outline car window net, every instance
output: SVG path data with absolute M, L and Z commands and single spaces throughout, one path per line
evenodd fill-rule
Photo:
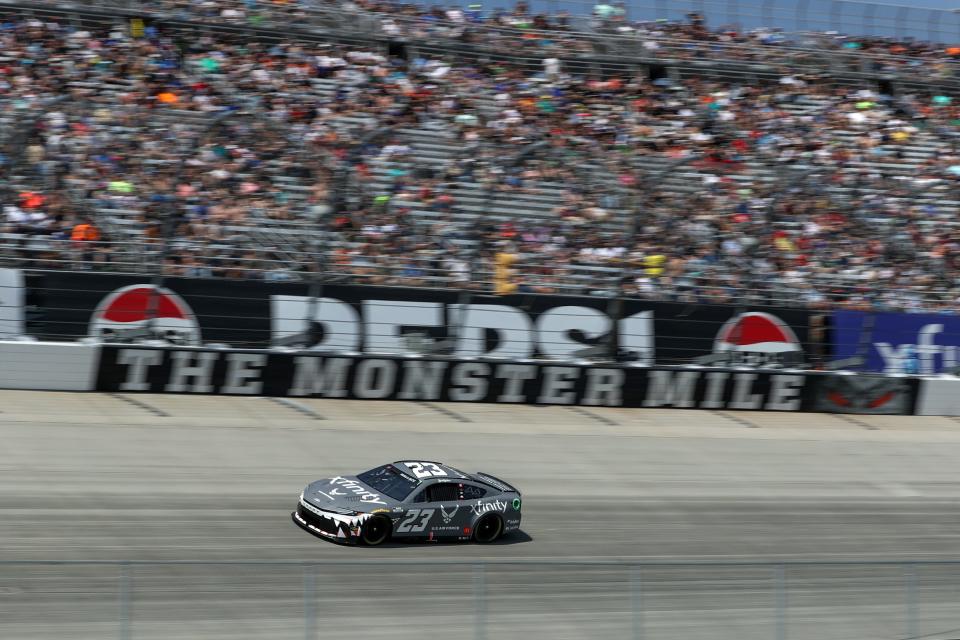
M 360 474 L 357 476 L 360 481 L 377 491 L 397 500 L 403 500 L 416 487 L 418 483 L 400 473 L 391 465 L 385 465 Z

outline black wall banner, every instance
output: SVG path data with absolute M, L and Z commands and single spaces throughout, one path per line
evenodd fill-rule
M 188 348 L 159 348 L 131 345 L 102 347 L 96 387 L 98 391 L 278 396 L 296 398 L 327 398 L 628 407 L 786 411 L 825 411 L 845 413 L 913 414 L 918 385 L 917 379 L 879 376 L 865 377 L 785 371 L 678 367 L 600 366 L 578 366 L 554 363 L 330 355 Z
M 583 357 L 583 350 L 612 342 L 631 359 L 647 364 L 686 364 L 698 358 L 722 353 L 730 362 L 754 366 L 791 365 L 809 361 L 821 346 L 809 343 L 811 316 L 806 310 L 781 308 L 750 308 L 627 300 L 617 311 L 606 298 L 535 295 L 492 296 L 475 294 L 465 306 L 459 291 L 416 288 L 324 285 L 319 302 L 307 298 L 307 284 L 167 278 L 160 292 L 149 285 L 149 278 L 93 273 L 52 272 L 32 275 L 27 283 L 32 313 L 28 331 L 41 339 L 77 338 L 90 335 L 110 339 L 146 330 L 149 323 L 153 336 L 186 346 L 222 343 L 243 349 L 294 343 L 326 352 L 403 353 L 412 334 L 436 342 L 453 339 L 453 355 L 464 357 L 494 356 L 508 359 L 541 358 L 568 360 Z M 614 327 L 611 317 L 620 318 Z

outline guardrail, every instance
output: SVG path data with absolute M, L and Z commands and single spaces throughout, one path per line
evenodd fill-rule
M 554 638 L 567 636 L 645 640 L 688 637 L 769 639 L 843 637 L 883 640 L 924 637 L 945 638 L 960 625 L 956 594 L 960 584 L 960 561 L 820 562 L 699 562 L 535 560 L 450 561 L 442 560 L 356 559 L 309 562 L 222 561 L 0 562 L 0 581 L 6 606 L 0 624 L 3 637 L 39 636 L 130 640 L 161 635 L 165 638 L 227 637 L 224 628 L 242 628 L 237 637 L 303 638 L 309 640 L 348 632 L 351 637 L 417 638 L 458 636 L 479 640 L 498 637 Z

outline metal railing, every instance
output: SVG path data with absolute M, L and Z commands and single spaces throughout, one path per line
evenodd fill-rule
M 664 562 L 507 560 L 478 562 L 431 559 L 384 559 L 305 562 L 132 562 L 0 561 L 0 634 L 4 637 L 58 637 L 131 640 L 161 635 L 166 639 L 239 637 L 314 640 L 348 628 L 351 637 L 397 637 L 536 638 L 578 637 L 656 640 L 676 637 L 793 640 L 824 637 L 881 640 L 925 637 L 946 639 L 960 624 L 960 562 Z

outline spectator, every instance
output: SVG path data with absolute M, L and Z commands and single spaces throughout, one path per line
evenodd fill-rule
M 409 62 L 349 46 L 246 42 L 209 34 L 178 43 L 158 26 L 138 38 L 15 19 L 4 37 L 13 77 L 0 100 L 12 110 L 61 101 L 43 113 L 10 171 L 16 188 L 4 203 L 5 228 L 28 266 L 78 247 L 71 239 L 83 225 L 118 234 L 124 242 L 81 241 L 85 258 L 124 265 L 106 247 L 127 247 L 131 257 L 158 250 L 165 236 L 172 248 L 167 271 L 194 277 L 301 279 L 315 274 L 384 284 L 485 286 L 495 277 L 505 291 L 605 293 L 620 283 L 630 295 L 686 300 L 868 305 L 876 308 L 956 306 L 960 265 L 957 206 L 948 196 L 960 175 L 960 161 L 950 141 L 959 120 L 951 99 L 938 93 L 891 99 L 859 86 L 841 88 L 797 66 L 770 84 L 699 78 L 651 81 L 639 75 L 594 76 L 560 60 L 591 41 L 571 34 L 529 39 L 529 24 L 544 24 L 520 5 L 484 25 L 484 45 L 536 50 L 537 66 L 424 57 Z M 662 45 L 671 54 L 696 55 L 712 43 L 767 44 L 773 36 L 708 31 L 704 20 L 692 17 L 682 24 L 618 25 Z M 265 22 L 306 9 L 299 4 L 239 6 L 175 2 L 175 8 L 210 21 L 243 21 L 260 14 Z M 456 8 L 418 14 L 415 21 L 392 17 L 405 28 L 465 35 L 477 25 Z M 767 45 L 738 50 L 745 59 L 762 60 L 775 48 Z M 784 191 L 785 176 L 812 170 L 817 176 Z M 858 41 L 857 51 L 881 51 L 876 41 Z M 93 218 L 77 224 L 75 210 L 91 211 Z

